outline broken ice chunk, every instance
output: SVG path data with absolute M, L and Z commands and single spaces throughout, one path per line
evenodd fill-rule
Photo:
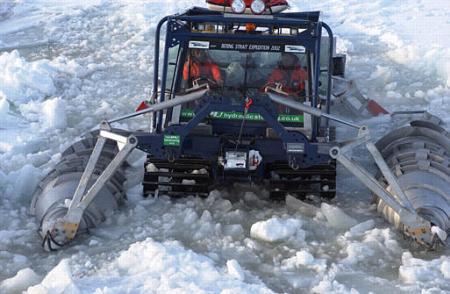
M 64 259 L 48 273 L 41 283 L 28 289 L 28 293 L 81 293 L 76 286 L 72 275 L 72 271 L 68 259 Z
M 245 275 L 244 272 L 239 264 L 236 260 L 232 259 L 233 260 L 228 260 L 226 264 L 227 266 L 228 274 L 237 279 L 242 281 L 245 279 Z
M 367 221 L 360 223 L 352 227 L 351 227 L 349 231 L 345 233 L 345 237 L 352 237 L 359 236 L 363 234 L 367 231 L 371 229 L 375 226 L 375 222 L 372 220 L 367 220 Z
M 37 284 L 41 281 L 41 277 L 35 273 L 32 269 L 28 268 L 24 268 L 26 269 L 19 270 L 15 276 L 5 280 L 0 283 L 0 293 L 20 293 L 25 290 L 29 287 Z
M 330 205 L 326 203 L 322 203 L 321 206 L 321 210 L 330 225 L 331 226 L 338 229 L 345 229 L 345 230 L 349 229 L 357 224 L 357 221 L 351 217 L 347 215 L 347 214 L 337 207 Z
M 315 217 L 317 213 L 320 209 L 312 205 L 302 201 L 290 195 L 286 195 L 286 205 L 288 209 L 292 209 L 293 210 L 298 211 L 303 215 L 311 217 Z
M 257 239 L 268 242 L 274 242 L 281 241 L 287 239 L 297 233 L 297 230 L 302 226 L 302 222 L 300 220 L 291 218 L 289 219 L 281 219 L 274 217 L 265 221 L 261 221 L 257 222 L 252 225 L 250 233 L 251 237 Z

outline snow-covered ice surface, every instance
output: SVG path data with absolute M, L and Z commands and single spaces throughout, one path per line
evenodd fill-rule
M 410 292 L 438 293 L 450 291 L 450 259 L 448 251 L 435 253 L 413 248 L 377 214 L 369 193 L 342 169 L 338 170 L 338 194 L 336 200 L 315 210 L 290 199 L 288 205 L 266 201 L 266 191 L 236 187 L 223 191 L 214 191 L 206 200 L 193 197 L 177 200 L 161 197 L 157 199 L 142 199 L 137 188 L 128 192 L 129 203 L 88 236 L 83 236 L 64 251 L 48 254 L 41 249 L 34 219 L 27 214 L 31 193 L 41 177 L 58 161 L 61 152 L 80 135 L 96 126 L 101 119 L 129 112 L 150 94 L 153 56 L 153 35 L 157 21 L 164 15 L 175 13 L 195 4 L 204 5 L 198 1 L 22 1 L 0 2 L 0 293 L 20 292 L 28 287 L 30 293 L 60 292 L 83 293 L 164 292 L 168 291 L 242 293 L 248 292 L 387 293 Z M 320 10 L 339 38 L 338 49 L 348 56 L 347 75 L 356 80 L 362 91 L 391 110 L 426 109 L 446 120 L 450 121 L 450 4 L 445 0 L 362 1 L 325 0 L 321 1 L 291 1 L 294 10 Z M 391 128 L 390 118 L 384 117 L 365 121 L 380 135 Z M 145 122 L 138 119 L 121 126 L 137 129 Z M 358 151 L 355 155 L 367 163 L 367 154 Z

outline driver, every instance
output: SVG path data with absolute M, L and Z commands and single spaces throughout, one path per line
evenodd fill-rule
M 305 84 L 306 79 L 307 81 L 307 73 L 300 65 L 298 57 L 295 54 L 283 52 L 277 67 L 271 73 L 267 81 L 266 86 L 276 86 L 276 84 L 280 84 L 282 86 L 282 90 L 290 95 L 297 96 L 304 96 Z
M 205 50 L 196 49 L 192 49 L 188 58 L 184 65 L 183 72 L 183 80 L 190 83 L 188 84 L 192 86 L 192 81 L 200 78 L 204 78 L 212 80 L 217 83 L 218 87 L 223 85 L 223 81 L 220 70 L 216 63 L 213 62 Z

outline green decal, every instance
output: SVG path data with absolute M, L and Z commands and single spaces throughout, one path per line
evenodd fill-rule
M 210 113 L 209 117 L 214 119 L 233 120 L 241 120 L 244 118 L 244 114 L 240 112 L 227 112 L 215 111 Z M 245 119 L 251 121 L 262 121 L 263 117 L 260 115 L 256 113 L 247 113 Z
M 244 114 L 240 112 L 229 112 L 215 111 L 210 113 L 209 118 L 227 120 L 243 120 Z M 282 122 L 295 123 L 304 123 L 304 116 L 302 115 L 280 114 L 278 117 L 278 121 Z M 249 121 L 264 121 L 263 117 L 257 113 L 247 113 L 245 119 Z M 195 116 L 194 110 L 190 109 L 183 109 L 181 112 L 181 118 L 191 118 Z
M 186 118 L 190 118 L 194 117 L 195 114 L 193 110 L 191 109 L 182 109 L 181 113 L 181 117 Z
M 166 146 L 179 146 L 180 144 L 180 136 L 178 135 L 164 135 L 163 145 Z
M 283 122 L 301 123 L 305 122 L 304 121 L 304 116 L 302 115 L 294 115 L 284 114 L 280 114 L 278 117 L 278 121 Z

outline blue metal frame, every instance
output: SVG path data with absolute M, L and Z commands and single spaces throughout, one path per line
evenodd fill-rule
M 200 8 L 193 8 L 182 14 L 164 17 L 158 24 L 156 30 L 154 77 L 153 78 L 153 100 L 164 101 L 168 68 L 168 62 L 169 48 L 181 44 L 183 51 L 182 58 L 186 53 L 189 40 L 223 40 L 240 42 L 245 41 L 261 42 L 267 44 L 280 44 L 303 45 L 313 57 L 314 77 L 312 96 L 312 106 L 317 107 L 320 98 L 318 93 L 320 72 L 320 58 L 322 27 L 326 30 L 331 41 L 334 37 L 329 26 L 319 21 L 319 12 L 285 13 L 262 17 L 224 14 Z M 181 155 L 188 156 L 198 156 L 215 160 L 221 151 L 221 136 L 194 135 L 190 132 L 213 111 L 231 111 L 242 112 L 242 106 L 233 105 L 227 97 L 208 96 L 203 97 L 200 104 L 195 110 L 195 115 L 187 124 L 167 126 L 163 131 L 163 111 L 158 112 L 155 118 L 156 132 L 148 133 L 135 133 L 139 141 L 138 147 L 158 158 L 177 158 Z M 324 164 L 328 164 L 330 160 L 328 153 L 318 146 L 323 145 L 315 142 L 320 122 L 319 118 L 312 118 L 312 135 L 310 140 L 303 134 L 299 132 L 288 131 L 277 119 L 278 114 L 274 105 L 267 99 L 261 99 L 254 102 L 252 106 L 252 112 L 259 113 L 264 119 L 266 124 L 278 134 L 279 139 L 256 139 L 246 148 L 258 150 L 263 154 L 265 162 L 285 161 L 294 162 L 301 167 Z M 196 23 L 211 23 L 225 25 L 252 23 L 269 27 L 286 26 L 293 26 L 304 29 L 300 34 L 287 36 L 279 35 L 208 33 L 190 32 L 191 25 Z M 160 51 L 159 42 L 162 27 L 166 23 L 166 31 L 161 82 L 161 92 L 158 98 L 159 55 Z M 326 111 L 330 111 L 330 100 L 333 42 L 329 41 L 329 66 Z M 180 146 L 164 146 L 164 135 L 180 135 Z M 305 152 L 288 154 L 286 146 L 291 143 L 302 144 Z M 181 68 L 184 64 L 179 63 L 175 85 L 181 77 Z

